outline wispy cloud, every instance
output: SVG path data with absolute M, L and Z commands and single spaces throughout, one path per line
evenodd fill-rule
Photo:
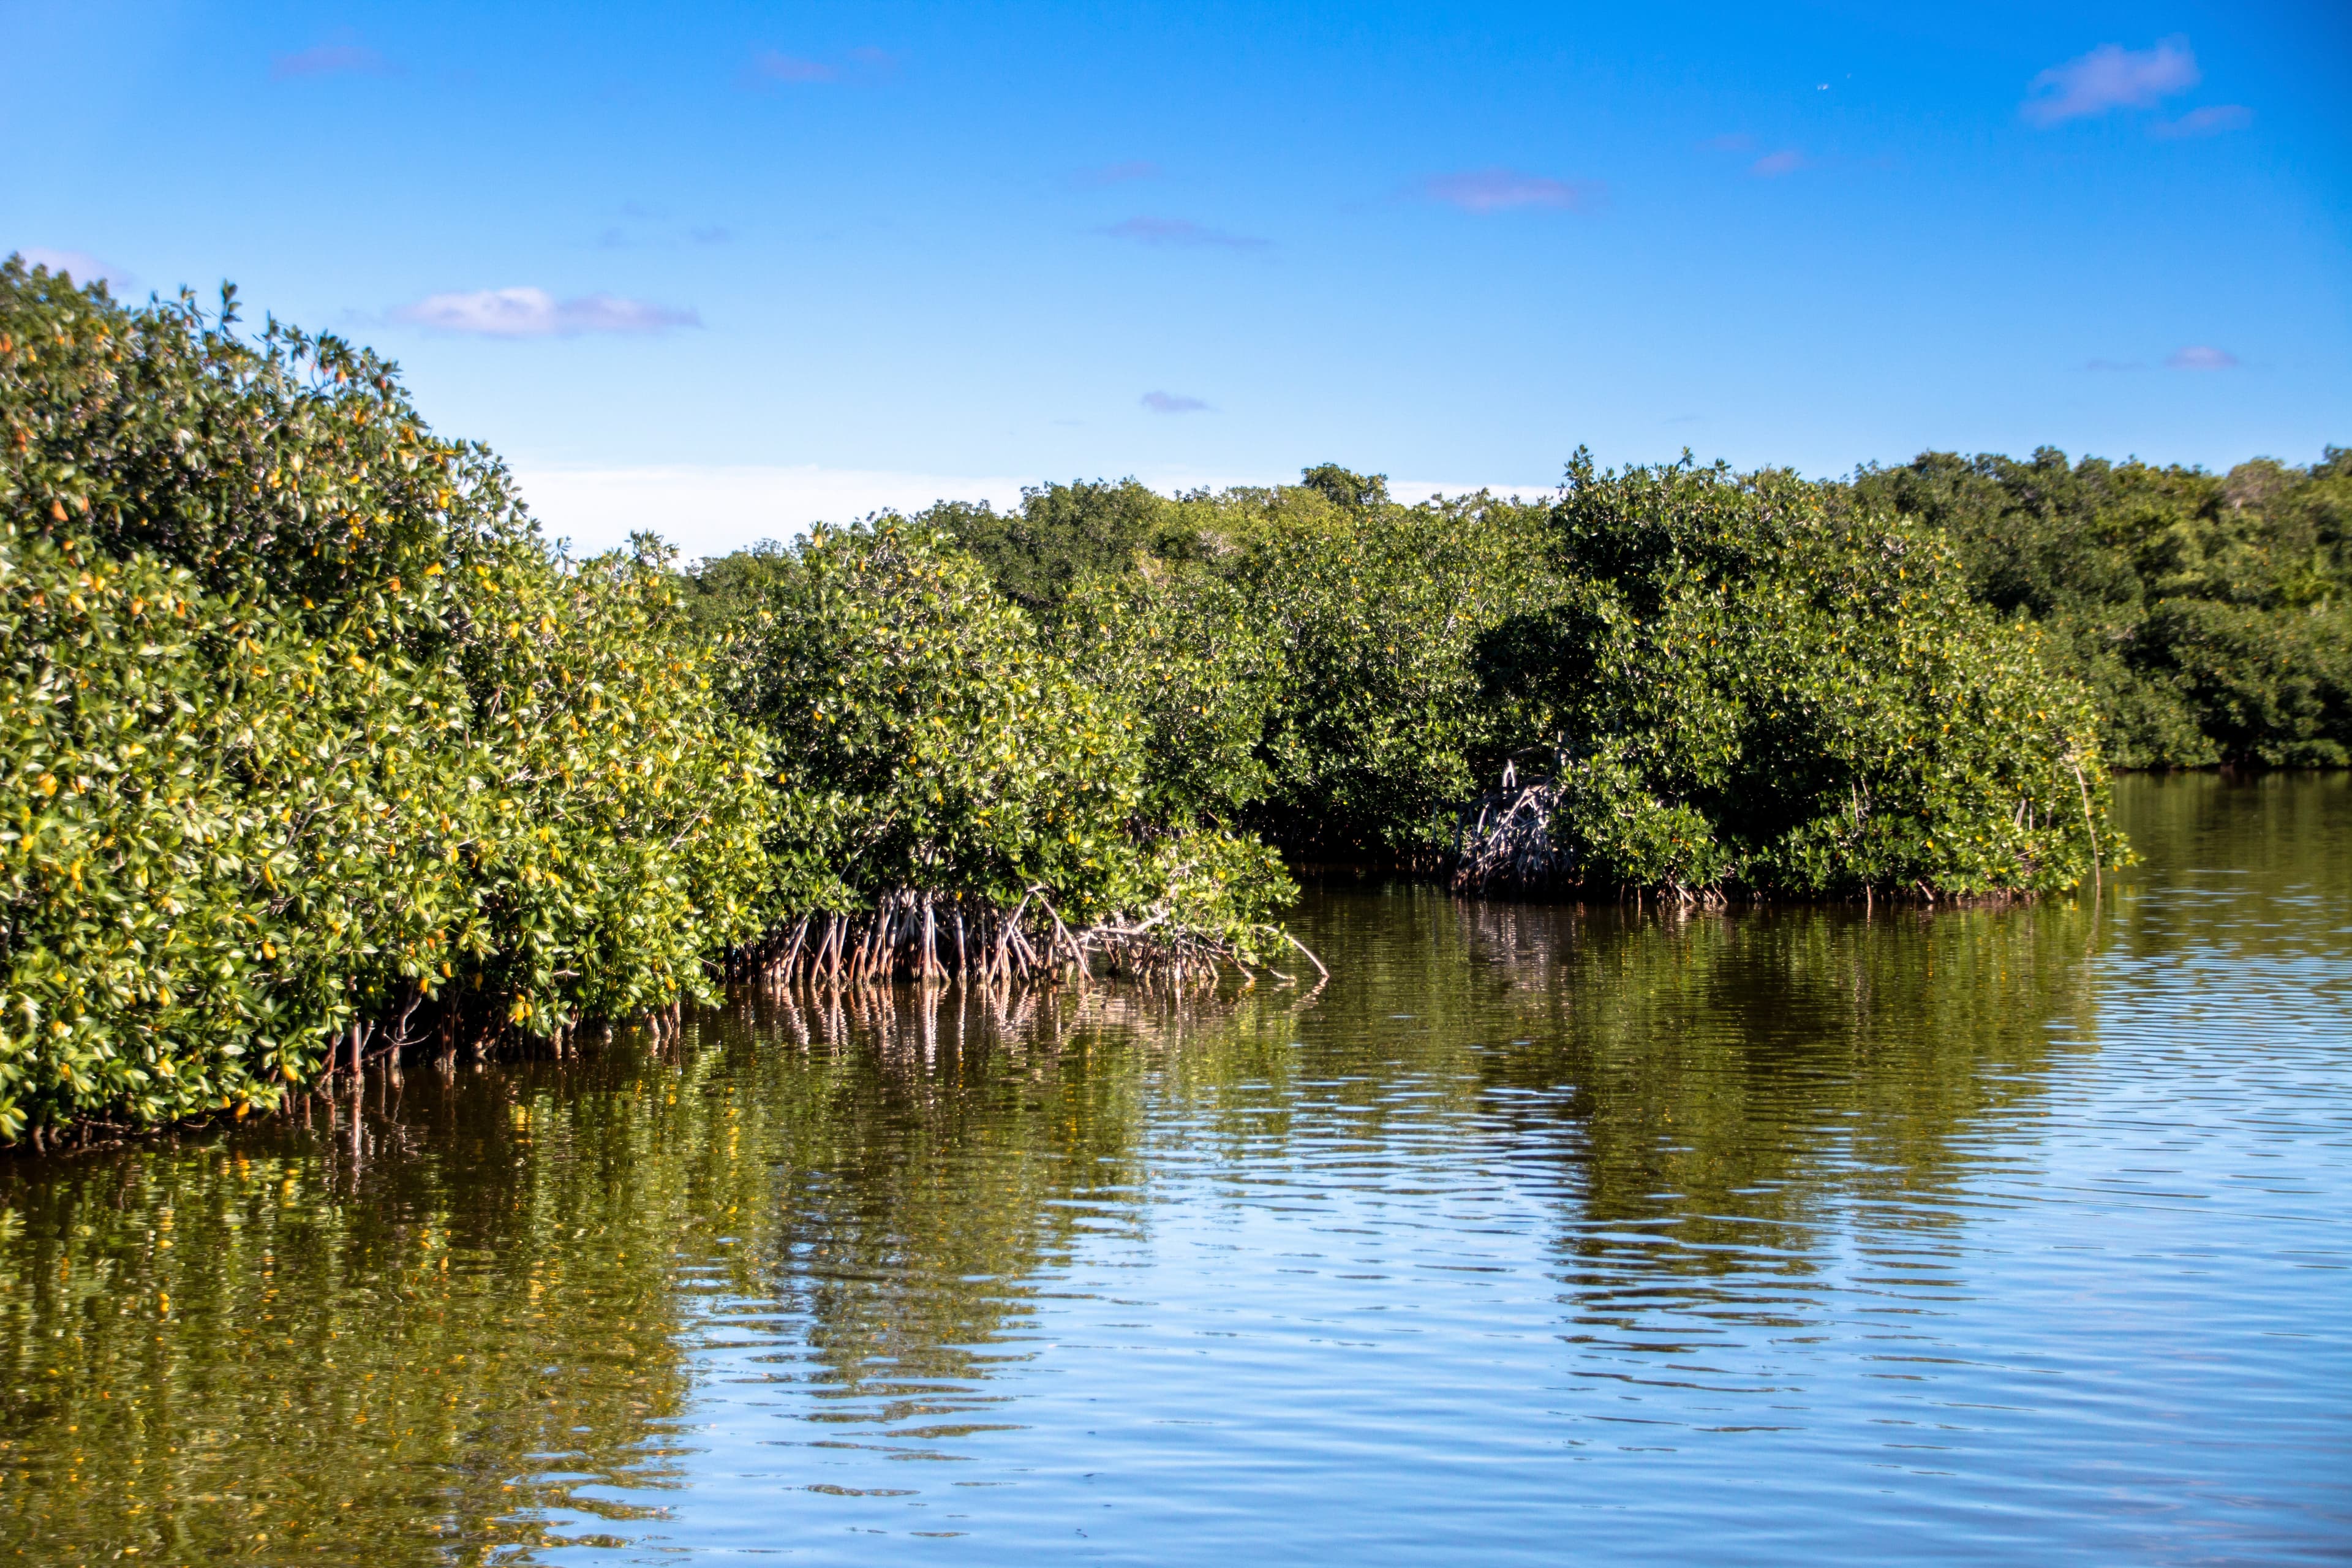
M 751 85 L 760 86 L 815 84 L 835 81 L 839 74 L 835 68 L 822 62 L 772 50 L 763 50 L 755 55 L 747 69 L 747 78 Z
M 647 333 L 700 325 L 698 315 L 691 310 L 680 310 L 609 294 L 596 294 L 559 300 L 540 288 L 520 288 L 436 294 L 392 311 L 394 320 L 442 331 L 501 338 L 538 338 L 598 333 Z
M 846 51 L 847 67 L 773 49 L 757 51 L 744 69 L 742 84 L 754 89 L 825 84 L 848 79 L 872 80 L 896 73 L 902 63 L 901 58 L 888 51 L 872 47 L 858 47 Z
M 2048 127 L 2126 108 L 2152 108 L 2165 98 L 2194 87 L 2201 77 L 2186 39 L 2174 37 L 2146 50 L 2129 50 L 2117 44 L 2103 45 L 2088 53 L 2035 76 L 2019 112 L 2031 124 Z
M 1797 148 L 1781 148 L 1765 153 L 1753 159 L 1747 166 L 1751 176 L 1769 179 L 1782 177 L 1814 166 L 1811 159 Z M 1711 137 L 1699 145 L 1707 152 L 1743 155 L 1753 153 L 1758 145 L 1756 138 L 1747 132 L 1735 132 Z
M 1139 401 L 1142 406 L 1152 413 L 1162 415 L 1177 415 L 1189 413 L 1213 411 L 1210 405 L 1198 398 L 1156 390 L 1146 393 Z
M 1500 166 L 1431 176 L 1417 187 L 1420 195 L 1481 216 L 1525 207 L 1584 212 L 1597 204 L 1605 189 L 1597 182 L 1566 180 L 1528 174 Z
M 1137 216 L 1104 227 L 1097 232 L 1108 237 L 1151 246 L 1173 247 L 1219 247 L 1235 249 L 1261 249 L 1269 246 L 1270 240 L 1202 226 L 1190 220 Z
M 25 246 L 19 252 L 28 267 L 47 268 L 51 272 L 69 275 L 76 283 L 85 285 L 102 280 L 118 292 L 131 287 L 136 281 L 131 274 L 84 251 Z
M 380 52 L 353 43 L 320 45 L 306 50 L 272 57 L 270 79 L 278 80 L 340 74 L 389 74 L 394 68 Z
M 2206 345 L 2191 345 L 2181 348 L 2165 360 L 2167 368 L 2179 371 L 2210 372 L 2236 368 L 2241 363 L 2233 353 L 2215 346 Z
M 2252 122 L 2253 113 L 2250 108 L 2242 105 L 2228 104 L 2205 106 L 2190 110 L 2175 120 L 2158 122 L 2151 128 L 2150 134 L 2166 139 L 2184 139 L 2213 136 L 2245 128 Z
M 674 247 L 683 242 L 704 247 L 729 244 L 736 237 L 732 229 L 712 224 L 678 226 L 667 211 L 633 201 L 625 203 L 619 210 L 624 222 L 609 225 L 598 232 L 595 242 L 601 248 L 616 249 L 644 246 Z
M 1072 188 L 1087 190 L 1106 188 L 1120 184 L 1160 178 L 1163 172 L 1159 164 L 1150 161 L 1131 160 L 1078 171 L 1069 175 L 1066 182 Z

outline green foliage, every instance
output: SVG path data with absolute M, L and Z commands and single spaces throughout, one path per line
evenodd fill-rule
M 996 589 L 1033 612 L 1052 611 L 1085 575 L 1124 573 L 1140 553 L 1164 560 L 1198 559 L 1207 548 L 1196 510 L 1129 479 L 1115 484 L 1099 480 L 1025 488 L 1020 508 L 1000 514 L 986 503 L 941 503 L 919 516 L 920 525 L 952 534 L 963 549 L 984 564 Z
M 2070 465 L 2063 453 L 2043 447 L 2028 461 L 1930 452 L 1900 468 L 1863 469 L 1845 489 L 1851 506 L 1891 510 L 1937 526 L 1952 539 L 1974 594 L 2004 613 L 2033 619 L 2048 628 L 2051 658 L 2093 689 L 2109 755 L 2122 767 L 2342 763 L 2352 742 L 2352 666 L 2345 659 L 2347 589 L 2352 589 L 2352 452 L 2334 447 L 2305 469 L 2258 458 L 2223 474 L 2086 458 Z
M 0 264 L 0 501 L 26 531 L 67 532 L 113 555 L 142 551 L 190 570 L 205 592 L 253 590 L 287 607 L 304 598 L 331 619 L 345 599 L 372 593 L 386 578 L 468 561 L 478 551 L 530 538 L 506 472 L 483 447 L 434 437 L 403 393 L 391 364 L 331 335 L 313 338 L 274 320 L 252 341 L 236 335 L 233 289 L 224 289 L 222 311 L 207 318 L 188 297 L 131 311 L 114 305 L 100 284 L 82 291 L 12 257 Z
M 0 1133 L 95 1116 L 146 1126 L 204 1110 L 263 1104 L 315 1075 L 340 1035 L 405 1039 L 415 1022 L 547 1034 L 583 1016 L 625 1016 L 709 991 L 705 956 L 758 931 L 767 881 L 765 744 L 715 706 L 707 655 L 688 632 L 666 556 L 651 547 L 573 567 L 541 543 L 492 458 L 426 436 L 380 362 L 274 327 L 256 349 L 184 303 L 130 311 L 10 261 L 0 279 L 0 723 L 9 739 L 0 922 Z
M 0 1128 L 100 1113 L 150 1124 L 233 1103 L 273 1102 L 285 1083 L 308 1080 L 346 1026 L 467 999 L 540 1033 L 581 1015 L 625 1016 L 705 992 L 702 953 L 757 931 L 764 871 L 762 751 L 709 706 L 707 679 L 661 638 L 670 581 L 646 562 L 608 558 L 571 574 L 487 573 L 464 592 L 472 612 L 509 617 L 470 658 L 419 666 L 361 623 L 320 637 L 265 611 L 194 593 L 190 574 L 141 555 L 120 563 L 13 531 L 0 546 L 0 632 L 10 653 L 0 703 L 12 763 L 5 826 L 6 1014 L 0 1016 Z
M 1279 656 L 1279 691 L 1261 743 L 1273 782 L 1259 818 L 1282 842 L 1327 853 L 1416 856 L 1433 843 L 1454 806 L 1475 790 L 1480 763 L 1506 743 L 1508 706 L 1486 696 L 1474 656 L 1482 637 L 1543 592 L 1536 510 L 1480 495 L 1417 508 L 1374 504 L 1360 512 L 1329 504 L 1291 508 L 1234 571 L 1253 616 L 1267 628 Z
M 1540 803 L 1545 857 L 1538 867 L 1516 861 L 1507 870 L 1593 885 L 1824 895 L 1876 888 L 1973 894 L 2065 889 L 2091 873 L 2093 832 L 2111 863 L 2123 846 L 2105 822 L 2105 780 L 2087 706 L 2075 684 L 2042 668 L 2031 632 L 2006 625 L 1970 599 L 1956 560 L 1932 531 L 1895 522 L 1831 517 L 1818 487 L 1769 469 L 1746 477 L 1685 465 L 1601 473 L 1580 453 L 1550 521 L 1558 584 L 1553 603 L 1499 627 L 1483 649 L 1490 685 L 1523 704 L 1528 736 L 1557 754 L 1559 775 Z
M 1144 812 L 1154 821 L 1237 824 L 1271 789 L 1272 776 L 1260 745 L 1281 690 L 1282 648 L 1246 591 L 1205 567 L 1153 561 L 1130 574 L 1080 576 L 1060 606 L 1053 640 L 1080 679 L 1133 713 L 1138 721 Z
M 2141 721 L 2155 732 L 2129 736 L 2148 762 L 2200 763 L 2220 760 L 2272 766 L 2342 766 L 2352 760 L 2352 602 L 2274 609 L 2186 596 L 2159 601 L 2132 630 L 2131 684 L 2123 689 L 2157 710 L 2157 717 Z M 2174 740 L 2154 726 L 2187 714 L 2196 730 Z
M 1313 491 L 1353 516 L 1360 517 L 1370 510 L 1391 504 L 1385 475 L 1362 476 L 1331 462 L 1309 467 L 1302 471 L 1301 488 Z
M 1478 637 L 1526 601 L 1541 569 L 1534 509 L 1480 494 L 1410 509 L 1391 500 L 1384 479 L 1327 464 L 1306 469 L 1300 485 L 1159 498 L 1133 484 L 1054 486 L 1027 492 L 1017 518 L 974 509 L 936 508 L 924 518 L 950 530 L 1006 590 L 1039 606 L 1049 635 L 1084 673 L 1139 710 L 1148 725 L 1147 787 L 1159 812 L 1243 822 L 1292 849 L 1328 855 L 1422 855 L 1497 742 L 1470 655 Z
M 317 855 L 313 825 L 330 834 L 353 826 L 338 798 L 370 762 L 347 751 L 350 713 L 380 696 L 390 713 L 405 716 L 405 694 L 375 690 L 381 673 L 336 648 L 311 666 L 303 639 L 195 592 L 189 574 L 145 559 L 83 567 L 75 550 L 11 528 L 0 539 L 0 629 L 10 655 L 1 710 L 7 752 L 5 1015 L 0 1015 L 0 1131 L 20 1133 L 26 1121 L 109 1110 L 153 1123 L 225 1104 L 274 1100 L 278 1082 L 314 1065 L 323 1034 L 349 1015 L 352 998 L 321 992 L 320 967 L 367 942 L 350 919 L 298 934 L 273 907 L 278 883 L 293 874 L 297 839 Z M 243 776 L 258 757 L 282 759 L 291 791 Z
M 846 530 L 816 529 L 798 546 L 705 574 L 738 615 L 725 640 L 727 700 L 776 740 L 780 804 L 772 851 L 779 879 L 772 906 L 783 914 L 861 911 L 906 889 L 1011 910 L 1039 888 L 1073 923 L 1152 912 L 1178 927 L 1254 950 L 1264 921 L 1292 891 L 1273 855 L 1256 843 L 1150 809 L 1139 717 L 1039 641 L 1026 615 L 993 590 L 985 573 L 929 529 L 890 518 Z
M 449 618 L 465 617 L 465 636 L 449 665 L 465 693 L 463 751 L 450 750 L 440 808 L 469 834 L 459 845 L 478 936 L 468 986 L 502 1002 L 509 1017 L 542 1033 L 578 1016 L 621 1018 L 712 993 L 702 961 L 765 928 L 770 813 L 768 745 L 719 705 L 710 649 L 690 632 L 668 551 L 642 537 L 635 548 L 569 567 L 539 552 L 520 552 L 472 573 Z
M 1067 486 L 1027 498 L 1042 518 L 1011 567 L 996 536 L 961 534 L 993 571 L 1055 582 L 1047 626 L 1076 667 L 1147 717 L 1147 789 L 1158 810 L 1241 821 L 1297 853 L 1428 861 L 1447 844 L 1454 814 L 1513 756 L 1570 759 L 1543 800 L 1545 878 L 1818 896 L 1878 887 L 1972 894 L 2067 888 L 2089 873 L 2104 777 L 2075 682 L 2045 671 L 2034 643 L 1971 603 L 1963 574 L 1925 531 L 1864 520 L 1852 496 L 1772 473 L 1738 481 L 1722 469 L 1601 476 L 1581 458 L 1559 504 L 1548 509 L 1474 496 L 1407 508 L 1391 500 L 1383 479 L 1324 464 L 1294 487 L 1173 498 L 1153 514 L 1129 489 Z M 1124 563 L 1070 547 L 1073 539 L 1118 540 Z

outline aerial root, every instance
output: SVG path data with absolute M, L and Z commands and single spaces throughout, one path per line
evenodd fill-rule
M 1043 887 L 1033 887 L 1009 910 L 991 900 L 902 889 L 884 895 L 870 910 L 816 911 L 730 955 L 729 973 L 775 992 L 796 986 L 843 988 L 910 982 L 921 985 L 964 984 L 995 989 L 1040 984 L 1085 986 L 1097 977 L 1113 976 L 1168 990 L 1213 988 L 1229 970 L 1251 984 L 1258 969 L 1286 984 L 1293 981 L 1238 943 L 1175 929 L 1164 912 L 1131 918 L 1114 916 L 1076 927 L 1066 921 Z M 1268 926 L 1256 935 L 1297 948 L 1328 979 L 1321 961 L 1286 931 Z

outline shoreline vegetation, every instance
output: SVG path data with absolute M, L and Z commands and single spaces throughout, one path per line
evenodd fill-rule
M 1382 479 L 1323 465 L 1294 485 L 1163 497 L 1132 482 L 1041 486 L 1012 511 L 946 502 L 683 567 L 656 537 L 581 562 L 544 538 L 488 449 L 434 435 L 376 354 L 274 321 L 241 331 L 233 293 L 131 307 L 10 258 L 0 270 L 0 591 L 9 798 L 0 827 L 0 1142 L 33 1143 L 268 1110 L 401 1051 L 565 1050 L 581 1027 L 646 1019 L 659 1030 L 731 976 L 784 984 L 1084 983 L 1095 973 L 1180 989 L 1321 971 L 1279 921 L 1296 892 L 1286 861 L 1377 861 L 1481 890 L 1708 906 L 1763 900 L 2005 900 L 2065 892 L 2129 858 L 2107 815 L 2109 766 L 2342 765 L 2352 744 L 2351 455 L 2202 471 L 1939 455 L 1832 482 L 1684 463 L 1605 471 L 1580 451 L 1554 500 L 1391 502 Z

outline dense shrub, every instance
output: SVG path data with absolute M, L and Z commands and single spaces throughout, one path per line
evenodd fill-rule
M 2343 616 L 2352 591 L 2352 451 L 2331 447 L 2309 468 L 2257 458 L 2223 473 L 2085 458 L 2075 463 L 2046 447 L 2026 460 L 1929 452 L 1899 468 L 1862 469 L 1843 489 L 1853 506 L 1893 510 L 1939 528 L 1953 542 L 1975 595 L 2005 614 L 2034 620 L 2048 630 L 2047 656 L 2092 689 L 2108 754 L 2122 767 L 2342 763 L 2352 736 Z
M 1142 555 L 1163 562 L 1197 561 L 1216 551 L 1216 502 L 1204 496 L 1164 497 L 1130 478 L 1118 482 L 1087 481 L 1028 488 L 1019 507 L 1001 513 L 986 503 L 940 503 L 919 516 L 922 526 L 953 534 L 961 548 L 983 563 L 995 588 L 1034 614 L 1054 612 L 1079 583 L 1090 576 L 1122 574 Z
M 415 584 L 430 564 L 450 569 L 482 552 L 531 540 L 505 471 L 483 447 L 436 437 L 403 395 L 391 364 L 331 336 L 313 338 L 273 321 L 253 340 L 237 335 L 234 290 L 224 290 L 221 311 L 207 317 L 191 298 L 130 310 L 114 304 L 99 284 L 83 290 L 12 258 L 0 265 L 0 408 L 6 424 L 0 490 L 11 515 L 28 531 L 65 531 L 94 549 L 119 555 L 142 550 L 190 571 L 205 592 L 246 592 L 322 625 L 396 574 Z M 435 635 L 445 629 L 425 617 L 401 616 L 402 631 Z
M 963 917 L 1007 920 L 1034 899 L 1076 930 L 1079 940 L 1143 930 L 1253 959 L 1271 932 L 1265 922 L 1292 890 L 1271 851 L 1150 798 L 1144 755 L 1145 723 L 1113 691 L 1089 684 L 942 534 L 888 517 L 851 530 L 817 529 L 795 547 L 734 558 L 704 573 L 704 591 L 721 603 L 727 696 L 734 710 L 776 738 L 779 802 L 772 847 L 779 917 L 837 916 L 871 945 L 867 964 L 927 973 L 937 960 L 936 922 Z M 909 910 L 931 924 L 890 927 Z
M 1271 629 L 1281 659 L 1278 695 L 1261 743 L 1273 780 L 1259 818 L 1280 841 L 1314 852 L 1420 858 L 1436 842 L 1454 807 L 1475 789 L 1481 765 L 1510 742 L 1512 705 L 1484 688 L 1474 655 L 1481 640 L 1509 616 L 1547 595 L 1535 525 L 1542 513 L 1480 496 L 1423 507 L 1327 508 L 1321 517 L 1292 515 L 1246 554 L 1235 572 L 1254 616 Z
M 409 692 L 385 689 L 381 668 L 353 668 L 348 647 L 325 650 L 314 668 L 308 638 L 197 593 L 190 574 L 144 557 L 116 563 L 10 526 L 0 537 L 0 624 L 9 655 L 0 710 L 7 753 L 5 1014 L 0 1014 L 0 1128 L 14 1137 L 27 1122 L 105 1110 L 152 1122 L 234 1102 L 270 1101 L 286 1075 L 303 1076 L 358 1000 L 320 972 L 342 957 L 346 971 L 379 971 L 349 919 L 294 933 L 273 906 L 285 887 L 311 891 L 290 850 L 335 844 L 355 826 L 345 785 L 369 765 L 348 750 L 353 710 L 409 714 Z M 286 792 L 249 774 L 261 757 L 309 772 L 331 793 Z
M 2067 888 L 2115 858 L 2098 729 L 2131 761 L 2343 762 L 2351 744 L 2352 632 L 2344 605 L 2352 460 L 2198 471 L 1935 456 L 1835 486 L 1688 467 L 1601 473 L 1581 455 L 1551 506 L 1474 496 L 1402 507 L 1380 478 L 1322 464 L 1291 485 L 1161 497 L 1133 482 L 1040 486 L 1013 511 L 951 504 L 677 570 L 656 541 L 577 564 L 543 541 L 491 453 L 434 436 L 375 355 L 273 322 L 251 336 L 187 299 L 133 310 L 12 259 L 0 268 L 0 1136 L 92 1116 L 134 1124 L 271 1102 L 348 1047 L 513 1031 L 540 1036 L 709 994 L 716 959 L 835 975 L 939 974 L 950 928 L 959 967 L 1000 977 L 1101 959 L 1201 974 L 1271 953 L 1291 887 L 1273 849 L 1426 864 L 1450 851 L 1466 879 L 1798 895 L 2030 893 Z
M 2105 776 L 2081 689 L 2040 666 L 2032 633 L 2008 626 L 1969 597 L 1956 560 L 1935 533 L 1898 522 L 1829 516 L 1819 488 L 1785 474 L 1675 466 L 1601 473 L 1580 453 L 1550 520 L 1554 600 L 1498 627 L 1485 642 L 1485 672 L 1499 700 L 1517 701 L 1549 780 L 1478 803 L 1458 845 L 1465 877 L 1661 888 L 1685 894 L 1735 890 L 1812 896 L 1881 888 L 1958 895 L 2069 889 L 2091 873 L 2095 852 L 2112 861 L 2123 846 L 2105 822 Z
M 1019 520 L 961 508 L 945 520 L 993 571 L 1040 585 L 1050 633 L 1080 666 L 1150 715 L 1160 790 L 1251 826 L 1294 852 L 1427 862 L 1452 848 L 1466 876 L 1811 896 L 1880 889 L 1968 894 L 2068 888 L 2091 870 L 2091 837 L 2105 833 L 2104 773 L 2077 680 L 2046 668 L 2039 644 L 1972 601 L 1963 567 L 1930 531 L 1873 516 L 1851 489 L 1691 468 L 1601 475 L 1581 457 L 1550 508 L 1474 496 L 1404 508 L 1378 479 L 1325 464 L 1294 487 L 1150 500 L 1134 486 L 1052 487 L 1028 494 Z M 1502 797 L 1482 793 L 1508 765 L 1514 787 Z
M 2339 603 L 2275 609 L 2197 598 L 2159 600 L 2132 630 L 2130 665 L 2133 694 L 2143 691 L 2167 710 L 2193 716 L 2195 737 L 2164 744 L 2135 735 L 2150 759 L 2179 763 L 2227 761 L 2273 766 L 2341 766 L 2352 760 L 2352 604 Z
M 1499 742 L 1501 715 L 1482 692 L 1470 656 L 1477 637 L 1538 592 L 1540 510 L 1482 494 L 1409 508 L 1391 501 L 1383 479 L 1328 464 L 1307 469 L 1299 485 L 1160 498 L 1133 483 L 1044 487 L 1028 492 L 1017 516 L 969 506 L 935 509 L 925 520 L 948 529 L 1012 591 L 1034 596 L 1049 636 L 1092 678 L 1118 689 L 1150 718 L 1152 779 L 1159 795 L 1246 825 L 1294 852 L 1412 860 L 1423 855 Z
M 1126 575 L 1087 574 L 1076 579 L 1050 620 L 1051 640 L 1080 679 L 1134 714 L 1139 739 L 1143 809 L 1154 821 L 1242 824 L 1273 785 L 1261 742 L 1282 689 L 1283 653 L 1274 627 L 1254 610 L 1249 594 L 1202 564 L 1152 560 Z
M 657 551 L 570 565 L 541 542 L 488 454 L 431 437 L 381 361 L 274 326 L 255 344 L 186 303 L 131 310 L 11 260 L 0 274 L 0 717 L 9 741 L 0 966 L 0 1133 L 92 1116 L 143 1125 L 204 1110 L 273 1103 L 287 1084 L 309 1081 L 347 1033 L 380 1047 L 425 1026 L 551 1033 L 583 1015 L 625 1016 L 708 991 L 705 956 L 759 930 L 765 870 L 766 746 L 714 704 L 706 654 L 686 630 L 675 577 Z

